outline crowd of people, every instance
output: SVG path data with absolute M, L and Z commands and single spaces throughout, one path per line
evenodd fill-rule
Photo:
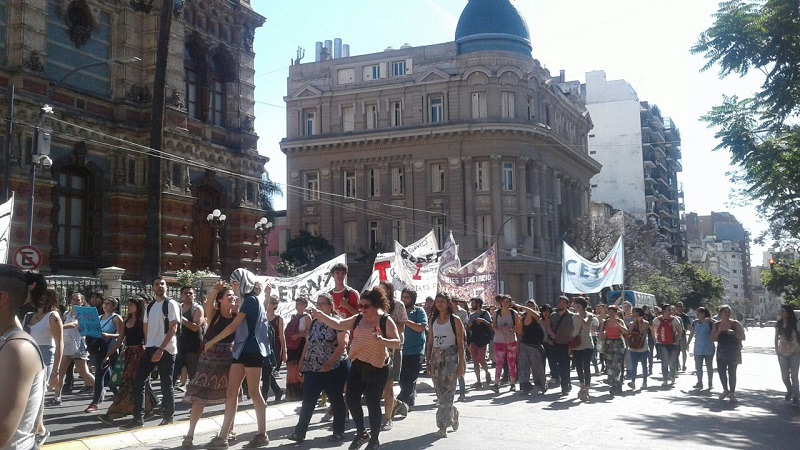
M 442 438 L 459 429 L 459 412 L 456 402 L 465 398 L 464 376 L 471 361 L 476 379 L 473 390 L 487 389 L 499 395 L 503 383 L 519 395 L 546 394 L 550 388 L 560 388 L 560 396 L 570 396 L 573 385 L 572 370 L 577 374 L 578 400 L 589 403 L 605 383 L 612 398 L 628 389 L 647 389 L 655 360 L 660 361 L 662 387 L 672 388 L 679 372 L 686 371 L 687 357 L 694 356 L 698 390 L 713 389 L 715 364 L 721 388 L 719 399 L 736 403 L 737 374 L 746 330 L 723 304 L 714 316 L 704 307 L 695 309 L 696 319 L 689 318 L 681 304 L 639 308 L 625 301 L 592 307 L 587 297 L 558 297 L 554 308 L 531 300 L 517 305 L 509 295 L 497 295 L 486 308 L 482 298 L 458 299 L 441 292 L 418 303 L 417 292 L 404 288 L 397 299 L 394 286 L 386 281 L 360 294 L 345 285 L 347 265 L 337 263 L 331 272 L 335 288 L 311 298 L 302 294 L 295 299 L 295 310 L 286 323 L 276 312 L 280 301 L 246 269 L 236 269 L 227 282 L 220 280 L 203 301 L 196 300 L 193 287 L 183 286 L 180 301 L 168 298 L 164 277 L 154 278 L 151 292 L 127 300 L 126 318 L 119 315 L 119 300 L 93 292 L 88 303 L 97 309 L 101 337 L 82 337 L 76 306 L 86 306 L 82 293 L 70 295 L 68 308 L 60 313 L 58 293 L 37 273 L 25 273 L 6 265 L 0 267 L 0 381 L 11 388 L 0 392 L 0 402 L 11 409 L 0 421 L 0 448 L 31 448 L 42 445 L 49 434 L 42 421 L 46 389 L 54 390 L 47 407 L 60 406 L 63 395 L 72 392 L 75 369 L 93 398 L 85 410 L 107 425 L 129 415 L 122 429 L 138 429 L 157 414 L 163 427 L 174 422 L 176 388 L 186 390 L 182 401 L 191 404 L 188 431 L 181 446 L 193 448 L 195 428 L 207 405 L 225 404 L 224 417 L 218 434 L 204 447 L 225 448 L 237 438 L 234 419 L 244 391 L 252 402 L 258 428 L 247 447 L 267 446 L 266 403 L 270 388 L 276 401 L 285 398 L 302 401 L 297 423 L 287 439 L 302 443 L 318 404 L 330 404 L 321 421 L 332 421 L 331 442 L 345 439 L 347 417 L 351 418 L 355 433 L 349 449 L 379 449 L 381 432 L 392 430 L 394 417 L 408 415 L 417 405 L 417 382 L 422 373 L 429 375 L 436 394 L 435 436 Z M 788 401 L 798 405 L 798 369 L 800 365 L 800 336 L 794 311 L 788 305 L 781 308 L 774 340 Z M 275 381 L 275 373 L 285 363 L 287 368 L 285 392 Z M 151 386 L 151 375 L 157 371 L 161 398 Z M 115 394 L 110 405 L 102 411 L 107 390 Z M 122 372 L 118 381 L 111 380 L 113 371 Z

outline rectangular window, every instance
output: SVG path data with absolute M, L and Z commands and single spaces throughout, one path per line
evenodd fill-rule
M 310 136 L 314 135 L 316 127 L 315 126 L 315 111 L 311 110 L 303 111 L 303 136 Z
M 490 186 L 489 181 L 489 161 L 478 161 L 475 166 L 476 170 L 475 175 L 475 189 L 478 191 L 488 191 Z
M 392 69 L 392 76 L 394 77 L 398 77 L 405 76 L 406 74 L 406 62 L 404 61 L 396 61 L 391 63 Z
M 305 224 L 305 230 L 310 234 L 314 236 L 318 236 L 319 234 L 319 224 L 316 222 L 309 222 Z
M 435 235 L 438 241 L 439 247 L 440 248 L 443 246 L 446 238 L 446 221 L 444 216 L 438 216 L 433 218 L 433 227 Z
M 478 215 L 477 218 L 478 244 L 478 248 L 488 248 L 492 243 L 493 237 L 491 223 L 491 215 Z
M 379 169 L 373 168 L 368 170 L 368 193 L 370 197 L 380 197 L 380 187 L 379 189 L 380 182 Z
M 225 104 L 224 100 L 225 96 L 225 87 L 223 81 L 215 79 L 213 82 L 213 89 L 210 94 L 211 106 L 210 110 L 211 112 L 212 124 L 219 127 L 224 127 L 224 112 Z
M 245 202 L 253 205 L 256 201 L 257 184 L 253 183 L 245 183 Z
M 431 169 L 431 192 L 445 192 L 446 181 L 445 176 L 445 163 L 439 163 L 437 164 L 432 164 Z
M 380 64 L 376 64 L 372 65 L 364 66 L 364 70 L 363 77 L 364 81 L 375 80 L 380 79 L 381 70 Z
M 338 78 L 338 84 L 342 85 L 343 84 L 349 84 L 354 82 L 354 68 L 347 68 L 343 69 L 339 69 L 337 72 Z
M 404 195 L 404 167 L 400 166 L 401 167 L 395 167 L 391 169 L 392 177 L 392 196 L 400 196 Z
M 319 200 L 320 196 L 319 187 L 319 172 L 309 172 L 305 174 L 305 200 Z
M 502 164 L 503 182 L 503 191 L 515 191 L 514 178 L 514 162 L 503 162 Z
M 527 104 L 527 117 L 528 121 L 533 122 L 535 121 L 535 101 L 533 97 L 528 97 Z
M 199 78 L 197 70 L 186 68 L 186 80 L 185 84 L 186 94 L 186 104 L 188 113 L 190 118 L 200 119 L 198 104 L 198 92 Z
M 138 186 L 137 171 L 137 165 L 136 160 L 132 158 L 127 158 L 127 182 L 129 185 Z
M 58 251 L 61 256 L 71 257 L 76 256 L 86 256 L 86 239 L 88 230 L 85 223 L 85 206 L 87 202 L 87 179 L 76 173 L 66 171 L 61 173 L 59 177 L 60 193 L 59 197 L 57 245 Z
M 351 253 L 356 252 L 357 248 L 357 221 L 345 221 L 344 224 L 344 243 L 345 251 Z
M 344 171 L 344 196 L 350 198 L 356 198 L 356 176 L 355 171 Z
M 506 91 L 502 91 L 502 118 L 515 118 L 515 99 L 514 92 Z
M 487 117 L 486 96 L 486 92 L 473 92 L 472 95 L 472 119 L 482 119 Z
M 376 250 L 380 244 L 379 233 L 379 221 L 369 221 L 368 226 L 369 224 L 369 250 Z
M 171 162 L 171 185 L 175 188 L 179 188 L 183 186 L 183 165 L 176 162 Z
M 343 132 L 347 132 L 354 131 L 355 117 L 355 107 L 352 106 L 342 107 L 342 116 Z
M 503 236 L 504 245 L 506 249 L 511 249 L 517 247 L 517 220 L 514 219 L 514 216 L 503 216 L 504 223 L 506 224 L 501 231 Z
M 393 239 L 401 243 L 405 242 L 406 237 L 405 220 L 395 219 L 392 227 L 393 235 Z
M 402 126 L 402 101 L 395 101 L 391 103 L 390 107 L 391 115 L 391 126 Z
M 430 123 L 439 123 L 443 121 L 443 97 L 433 97 L 429 99 L 429 119 Z
M 377 104 L 370 104 L 366 106 L 366 129 L 376 129 L 378 122 L 378 108 Z

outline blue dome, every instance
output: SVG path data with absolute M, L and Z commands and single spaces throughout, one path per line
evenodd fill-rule
M 526 22 L 511 0 L 469 0 L 459 19 L 455 37 L 459 54 L 481 51 L 508 51 L 522 54 L 530 58 L 532 49 L 529 30 Z

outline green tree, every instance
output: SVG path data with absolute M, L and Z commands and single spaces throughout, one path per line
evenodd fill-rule
M 786 262 L 779 262 L 774 265 L 771 270 L 762 272 L 762 283 L 766 289 L 773 293 L 782 297 L 789 304 L 796 308 L 800 308 L 800 262 L 795 260 L 790 263 Z
M 676 269 L 679 273 L 688 279 L 690 290 L 684 294 L 683 299 L 684 305 L 691 310 L 701 306 L 710 307 L 715 307 L 722 298 L 725 292 L 722 280 L 722 278 L 713 275 L 701 267 L 688 263 L 684 263 L 677 266 Z
M 713 25 L 701 34 L 691 51 L 696 54 L 703 54 L 707 61 L 704 71 L 718 65 L 720 78 L 734 74 L 743 76 L 753 71 L 762 72 L 764 79 L 761 90 L 749 98 L 724 97 L 722 104 L 714 108 L 702 119 L 718 130 L 715 136 L 722 141 L 715 149 L 728 149 L 732 163 L 739 168 L 731 174 L 732 181 L 743 187 L 740 192 L 743 200 L 756 202 L 759 214 L 769 222 L 771 239 L 781 239 L 781 235 L 800 236 L 800 155 L 800 127 L 796 123 L 800 100 L 800 11 L 796 0 L 733 0 L 720 3 Z
M 291 262 L 283 260 L 276 264 L 275 268 L 278 274 L 283 277 L 293 277 L 302 273 L 303 272 L 301 267 L 296 266 Z
M 274 221 L 275 212 L 274 207 L 273 197 L 283 195 L 283 191 L 279 185 L 270 179 L 268 172 L 265 170 L 262 175 L 261 182 L 259 186 L 260 202 L 263 210 L 267 218 Z
M 633 286 L 634 290 L 652 293 L 656 298 L 657 305 L 670 304 L 674 304 L 681 300 L 682 293 L 670 277 L 662 275 L 654 275 L 645 280 Z
M 302 229 L 299 234 L 288 241 L 286 251 L 280 254 L 281 259 L 304 271 L 312 270 L 321 264 L 333 258 L 335 249 L 324 236 L 314 235 Z

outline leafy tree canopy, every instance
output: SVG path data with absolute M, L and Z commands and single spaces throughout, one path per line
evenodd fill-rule
M 690 290 L 683 295 L 683 302 L 685 307 L 692 309 L 702 306 L 713 309 L 723 297 L 725 290 L 723 284 L 722 278 L 713 275 L 701 267 L 688 263 L 684 263 L 677 266 L 676 269 L 680 274 L 687 278 L 689 282 Z
M 771 270 L 762 272 L 762 283 L 766 289 L 775 294 L 782 296 L 784 300 L 795 308 L 800 308 L 800 262 L 796 260 L 789 262 L 779 262 L 773 266 Z
M 274 220 L 274 212 L 275 214 L 273 197 L 278 196 L 282 196 L 283 192 L 281 188 L 278 184 L 271 180 L 267 171 L 264 171 L 262 175 L 261 182 L 259 186 L 259 193 L 261 206 L 268 219 Z
M 281 259 L 291 264 L 297 268 L 306 271 L 311 270 L 333 258 L 335 250 L 333 246 L 323 236 L 317 235 L 313 235 L 305 230 L 301 230 L 298 235 L 294 237 L 287 242 L 287 250 L 280 255 Z
M 800 128 L 797 124 L 800 100 L 800 9 L 796 0 L 732 0 L 720 3 L 714 24 L 701 34 L 691 51 L 704 56 L 707 61 L 704 71 L 718 65 L 720 78 L 735 74 L 743 76 L 754 70 L 761 72 L 765 78 L 760 91 L 750 98 L 724 97 L 722 104 L 714 108 L 702 119 L 718 130 L 716 136 L 721 142 L 717 149 L 726 149 L 731 153 L 731 162 L 739 167 L 732 175 L 732 181 L 744 186 L 741 192 L 743 199 L 756 202 L 759 214 L 770 223 L 770 237 L 779 241 L 787 235 L 791 237 L 800 236 L 800 173 L 797 169 L 800 158 Z

